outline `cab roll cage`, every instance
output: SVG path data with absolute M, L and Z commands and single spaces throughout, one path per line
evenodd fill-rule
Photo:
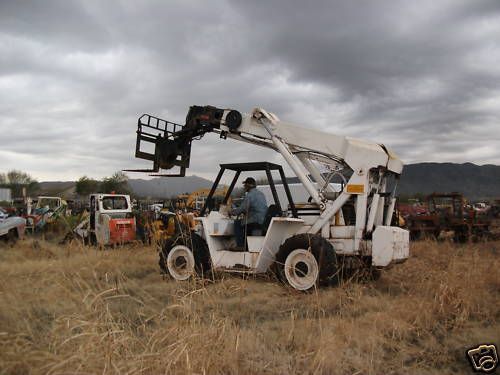
M 272 174 L 274 170 L 278 171 L 286 194 L 293 217 L 298 217 L 296 209 L 282 166 L 277 164 L 266 162 L 250 162 L 246 163 L 240 163 L 220 164 L 220 170 L 214 182 L 208 195 L 204 206 L 199 216 L 204 216 L 207 209 L 209 209 L 212 204 L 213 196 L 219 184 L 222 177 L 226 170 L 234 171 L 235 174 L 222 203 L 227 204 L 229 198 L 241 173 L 244 172 L 265 171 L 270 188 L 273 196 L 274 202 L 281 213 L 283 211 Z

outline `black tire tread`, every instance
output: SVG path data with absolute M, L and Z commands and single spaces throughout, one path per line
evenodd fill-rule
M 277 270 L 276 273 L 281 282 L 287 283 L 284 271 L 284 264 L 287 257 L 293 250 L 301 248 L 304 249 L 310 249 L 317 261 L 319 266 L 319 270 L 318 285 L 327 285 L 336 284 L 338 281 L 338 264 L 336 254 L 332 245 L 324 238 L 318 235 L 306 234 L 298 234 L 289 238 L 281 245 L 276 257 L 275 265 Z
M 17 230 L 18 229 L 13 228 L 9 230 L 6 237 L 8 243 L 13 245 L 14 244 L 17 242 L 19 236 Z
M 168 255 L 172 248 L 178 245 L 183 245 L 189 248 L 193 253 L 195 264 L 195 271 L 200 276 L 206 275 L 211 270 L 211 260 L 208 246 L 203 238 L 194 232 L 190 232 L 189 234 L 179 234 L 172 238 L 166 240 L 162 248 L 159 253 L 159 265 L 162 273 L 168 274 L 167 261 Z

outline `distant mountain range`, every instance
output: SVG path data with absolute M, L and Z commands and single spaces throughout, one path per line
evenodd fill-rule
M 138 179 L 129 179 L 129 185 L 131 189 L 136 195 L 141 197 L 162 198 L 167 198 L 185 193 L 189 193 L 200 189 L 209 188 L 212 186 L 213 182 L 209 180 L 196 176 L 188 176 L 184 177 L 166 178 L 159 177 L 150 180 Z
M 212 185 L 212 181 L 196 176 L 185 176 L 187 177 L 165 178 L 154 178 L 149 180 L 141 179 L 129 179 L 129 186 L 132 192 L 139 197 L 148 198 L 168 198 L 182 194 L 205 188 L 210 188 Z M 75 186 L 75 181 L 48 181 L 40 183 L 40 195 L 51 195 L 62 196 L 67 199 L 76 199 Z
M 455 191 L 460 192 L 470 199 L 500 198 L 500 166 L 494 165 L 486 165 L 480 166 L 470 163 L 461 164 L 451 163 L 419 163 L 405 166 L 401 180 L 398 187 L 398 195 L 428 194 L 434 192 L 450 192 Z M 211 187 L 212 181 L 196 176 L 173 178 L 155 178 L 150 180 L 138 179 L 129 179 L 129 185 L 134 194 L 140 197 L 159 198 L 169 198 L 184 193 Z M 63 182 L 40 182 L 41 194 L 50 195 L 61 195 L 68 199 L 75 197 L 75 183 L 71 181 Z
M 433 192 L 450 192 L 455 191 L 463 194 L 470 199 L 496 198 L 500 198 L 500 166 L 494 165 L 484 165 L 480 166 L 470 163 L 459 164 L 453 163 L 418 163 L 418 164 L 405 165 L 398 189 L 399 194 L 412 195 L 419 193 L 425 194 L 429 194 Z

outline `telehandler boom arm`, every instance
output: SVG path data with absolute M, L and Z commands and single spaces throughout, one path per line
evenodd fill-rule
M 355 250 L 359 249 L 360 240 L 365 236 L 370 234 L 376 225 L 390 225 L 395 203 L 395 183 L 391 191 L 386 191 L 388 187 L 387 180 L 390 176 L 397 180 L 403 169 L 403 163 L 389 148 L 379 144 L 324 132 L 310 128 L 302 127 L 282 121 L 276 115 L 257 107 L 248 114 L 242 114 L 235 110 L 218 108 L 210 106 L 192 106 L 187 115 L 185 125 L 177 124 L 148 115 L 140 116 L 138 123 L 136 151 L 136 157 L 153 161 L 153 168 L 148 170 L 131 170 L 142 172 L 157 172 L 178 167 L 181 171 L 175 175 L 155 174 L 159 176 L 184 176 L 190 162 L 191 142 L 209 132 L 219 133 L 222 139 L 229 138 L 274 149 L 282 155 L 312 198 L 320 206 L 321 214 L 313 225 L 307 231 L 314 234 L 320 232 L 327 237 L 331 222 L 340 209 L 351 196 L 356 195 Z M 318 161 L 330 170 L 332 175 L 348 170 L 351 174 L 340 194 L 333 194 L 329 181 L 316 165 Z M 155 149 L 154 153 L 143 152 L 142 147 L 144 142 L 154 144 Z M 385 199 L 389 200 L 385 210 Z

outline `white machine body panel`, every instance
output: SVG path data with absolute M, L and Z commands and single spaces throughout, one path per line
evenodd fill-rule
M 372 249 L 371 253 L 372 257 L 372 266 L 385 267 L 393 262 L 396 263 L 403 261 L 409 257 L 409 231 L 397 227 L 383 226 L 378 226 L 373 233 L 372 244 Z
M 109 224 L 111 217 L 106 214 L 102 214 L 98 216 L 98 220 L 96 221 L 95 236 L 96 234 L 97 243 L 101 244 L 105 244 L 109 243 L 110 237 L 110 229 Z
M 387 166 L 388 169 L 396 173 L 401 173 L 403 166 L 402 162 L 393 151 L 383 147 L 377 143 L 325 132 L 312 128 L 307 128 L 295 125 L 278 119 L 276 115 L 272 115 L 277 119 L 273 132 L 285 142 L 292 147 L 296 147 L 328 155 L 334 155 L 345 160 L 353 169 L 364 168 L 375 168 L 379 166 Z M 263 126 L 251 115 L 245 115 L 241 124 L 238 130 L 242 133 L 265 139 L 270 139 L 269 134 Z M 254 113 L 260 110 L 254 109 Z M 228 137 L 232 137 L 230 133 Z
M 212 263 L 215 269 L 241 271 L 256 273 L 266 273 L 273 262 L 280 246 L 285 240 L 297 232 L 303 225 L 303 220 L 294 218 L 282 217 L 273 217 L 265 236 L 247 236 L 248 251 L 237 252 L 229 250 L 235 247 L 234 232 L 234 220 L 213 210 L 207 217 L 197 218 L 196 220 L 201 224 L 197 230 L 202 237 L 206 240 L 210 253 Z M 246 271 L 241 266 L 248 268 Z
M 259 273 L 266 272 L 274 261 L 280 246 L 286 239 L 297 233 L 297 232 L 303 225 L 303 220 L 294 218 L 282 217 L 276 217 L 271 220 L 270 225 L 265 237 L 260 255 L 257 261 L 256 270 Z

